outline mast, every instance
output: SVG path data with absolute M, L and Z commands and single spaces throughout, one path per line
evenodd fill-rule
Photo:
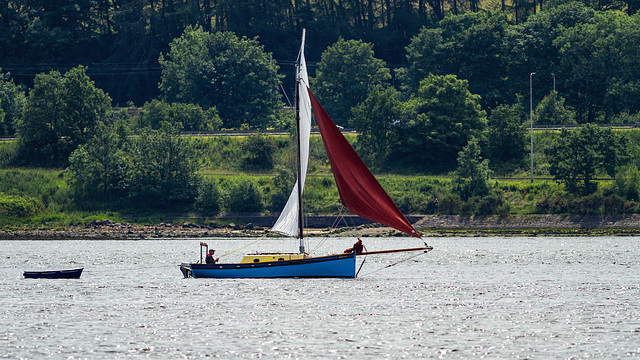
M 294 75 L 295 87 L 295 111 L 296 125 L 297 135 L 297 148 L 292 151 L 297 157 L 297 174 L 298 178 L 281 213 L 272 228 L 271 231 L 284 235 L 297 238 L 304 238 L 302 231 L 304 220 L 302 214 L 301 201 L 308 167 L 309 151 L 309 141 L 310 135 L 312 110 L 309 96 L 306 90 L 308 83 L 308 77 L 306 63 L 304 55 L 304 37 L 305 33 L 303 32 L 302 44 L 298 56 L 296 74 Z M 302 245 L 301 252 L 304 252 L 304 245 Z
M 304 50 L 301 47 L 296 66 L 296 96 L 295 100 L 296 106 L 296 116 L 297 138 L 297 178 L 301 180 L 301 136 L 300 113 L 300 86 L 301 82 L 300 71 L 300 60 Z M 301 255 L 305 253 L 303 229 L 304 227 L 303 219 L 302 196 L 302 192 L 303 190 L 300 182 L 297 188 L 298 192 L 298 237 L 300 240 L 300 245 L 299 250 Z M 304 46 L 306 29 L 303 29 L 302 40 L 302 46 Z

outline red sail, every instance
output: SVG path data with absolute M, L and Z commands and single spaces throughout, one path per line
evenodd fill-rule
M 378 182 L 366 166 L 309 89 L 310 97 L 313 111 L 321 133 L 325 149 L 329 159 L 342 203 L 352 213 L 368 219 L 391 227 L 415 237 L 420 238 L 420 236 Z

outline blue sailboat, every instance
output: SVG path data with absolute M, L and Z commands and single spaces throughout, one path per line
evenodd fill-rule
M 204 278 L 253 278 L 308 277 L 356 278 L 356 257 L 366 255 L 405 251 L 429 251 L 433 249 L 423 241 L 420 247 L 405 249 L 399 249 L 365 252 L 355 247 L 345 252 L 319 256 L 312 256 L 306 252 L 303 221 L 302 198 L 308 164 L 312 110 L 319 128 L 340 196 L 341 202 L 350 212 L 365 218 L 388 226 L 422 240 L 420 236 L 384 190 L 329 116 L 310 90 L 304 53 L 305 35 L 303 30 L 302 42 L 297 63 L 296 110 L 297 134 L 298 143 L 297 150 L 298 167 L 297 172 L 297 180 L 286 204 L 278 219 L 272 228 L 272 232 L 299 239 L 299 253 L 266 253 L 245 255 L 239 263 L 185 263 L 180 266 L 185 277 Z

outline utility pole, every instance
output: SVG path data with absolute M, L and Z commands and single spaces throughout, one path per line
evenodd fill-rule
M 532 91 L 532 78 L 535 73 L 536 72 L 532 72 L 531 74 L 530 72 L 530 137 L 531 145 L 530 149 L 531 159 L 531 181 L 533 184 L 533 130 L 533 112 Z

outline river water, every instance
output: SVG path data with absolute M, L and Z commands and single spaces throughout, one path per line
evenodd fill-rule
M 199 239 L 127 241 L 0 241 L 0 359 L 102 359 L 125 358 L 186 359 L 206 358 L 395 359 L 435 358 L 450 359 L 486 358 L 517 359 L 601 359 L 640 358 L 640 237 L 520 238 L 429 238 L 433 251 L 411 259 L 408 253 L 368 256 L 358 279 L 184 279 L 177 264 L 199 259 Z M 22 271 L 66 268 L 85 267 L 79 280 L 22 279 Z M 417 246 L 416 239 L 363 239 L 368 250 Z M 279 239 L 266 239 L 241 251 L 294 251 L 298 246 Z M 222 255 L 249 243 L 251 239 L 218 240 L 206 239 Z M 354 239 L 327 239 L 320 249 L 342 250 L 351 246 Z M 223 262 L 238 260 L 240 251 L 221 258 Z

